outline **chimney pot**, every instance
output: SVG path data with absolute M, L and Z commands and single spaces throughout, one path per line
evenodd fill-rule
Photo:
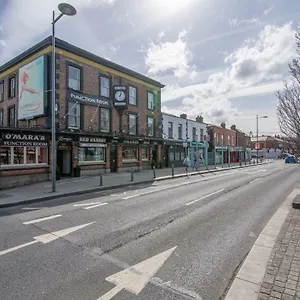
M 182 114 L 181 113 L 180 118 L 185 119 L 187 119 L 187 114 Z

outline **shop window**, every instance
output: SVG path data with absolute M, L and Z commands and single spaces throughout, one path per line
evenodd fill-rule
M 15 96 L 15 77 L 11 77 L 9 80 L 9 92 L 8 94 L 9 98 L 14 98 Z
M 149 147 L 146 147 L 146 146 L 142 148 L 142 160 L 149 160 Z
M 137 91 L 135 87 L 133 87 L 129 86 L 129 104 L 132 105 L 137 105 Z
M 34 147 L 26 147 L 26 163 L 29 164 L 35 164 L 36 162 L 36 148 Z
M 0 102 L 4 101 L 4 81 L 3 81 L 1 82 L 0 83 Z
M 138 148 L 123 148 L 122 151 L 122 156 L 123 161 L 130 160 L 138 160 Z
M 147 101 L 147 108 L 151 110 L 154 110 L 154 94 L 150 92 L 148 92 Z
M 8 110 L 8 127 L 15 127 L 15 106 L 11 106 L 13 107 L 9 107 Z
M 79 129 L 80 127 L 80 104 L 76 102 L 69 102 L 68 105 L 69 112 L 68 113 L 68 127 L 71 128 Z
M 179 124 L 178 127 L 178 139 L 182 139 L 182 124 Z
M 68 74 L 69 78 L 68 79 L 68 87 L 75 90 L 81 90 L 81 69 L 77 67 L 72 66 L 68 66 Z
M 14 148 L 12 147 L 0 147 L 0 164 L 1 166 L 6 165 L 11 165 L 12 163 L 12 153 L 11 148 Z
M 4 126 L 3 125 L 3 109 L 0 109 L 0 127 Z
M 79 162 L 104 162 L 105 160 L 105 152 L 106 148 L 102 147 L 91 147 L 85 148 L 81 147 L 80 149 L 79 147 Z
M 110 79 L 106 77 L 102 76 L 100 76 L 100 95 L 108 98 L 110 97 Z
M 154 118 L 150 117 L 148 117 L 147 120 L 147 125 L 148 129 L 147 127 L 148 131 L 148 136 L 153 136 L 154 134 Z
M 106 108 L 100 108 L 100 131 L 105 132 L 110 132 L 110 110 Z
M 128 121 L 129 127 L 129 134 L 132 135 L 136 135 L 137 133 L 137 115 L 133 114 L 129 114 L 128 116 L 129 118 L 129 123 Z

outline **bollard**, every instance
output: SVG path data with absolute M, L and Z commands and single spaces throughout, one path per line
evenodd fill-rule
M 172 177 L 174 177 L 174 164 L 172 164 Z
M 134 175 L 133 168 L 131 168 L 131 182 L 135 181 L 134 180 Z
M 153 174 L 154 180 L 156 177 L 156 175 L 155 166 L 153 166 Z
M 100 184 L 98 185 L 103 186 L 103 176 L 101 172 L 100 175 Z

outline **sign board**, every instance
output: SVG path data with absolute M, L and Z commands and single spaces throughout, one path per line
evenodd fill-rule
M 26 134 L 22 133 L 3 133 L 2 136 L 2 145 L 7 146 L 18 146 L 25 147 L 23 146 L 32 147 L 44 147 L 48 146 L 48 136 L 43 134 L 37 133 Z
M 86 136 L 82 137 L 79 137 L 79 142 L 84 143 L 106 143 L 106 139 L 105 138 L 91 137 Z
M 109 108 L 111 107 L 111 103 L 110 100 L 93 95 L 81 93 L 82 92 L 71 90 L 67 90 L 67 100 L 70 101 L 78 102 L 79 103 L 94 106 L 98 106 L 102 107 Z
M 260 150 L 260 143 L 255 143 L 255 150 Z
M 120 111 L 122 111 L 127 108 L 127 87 L 123 85 L 116 85 L 114 86 L 113 87 L 113 104 L 116 109 Z

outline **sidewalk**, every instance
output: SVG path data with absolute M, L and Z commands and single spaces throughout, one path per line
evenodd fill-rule
M 52 185 L 50 181 L 14 188 L 2 190 L 0 192 L 0 207 L 8 207 L 26 203 L 28 204 L 36 202 L 58 198 L 64 196 L 68 196 L 84 194 L 98 191 L 107 190 L 124 187 L 131 185 L 142 184 L 150 184 L 156 181 L 172 179 L 172 168 L 167 168 L 163 169 L 155 169 L 156 177 L 155 179 L 153 170 L 147 170 L 133 173 L 133 181 L 131 181 L 131 172 L 117 173 L 111 173 L 103 174 L 103 183 L 100 187 L 100 176 L 86 177 L 63 179 L 56 182 L 56 193 L 51 193 Z M 190 175 L 204 174 L 208 172 L 216 172 L 224 170 L 228 170 L 228 165 L 224 164 L 224 168 L 218 165 L 216 169 L 210 165 L 206 171 L 205 167 L 200 167 L 199 172 L 189 172 Z M 185 177 L 186 175 L 184 167 L 174 168 L 174 178 Z M 240 168 L 239 163 L 232 163 L 230 168 Z M 246 167 L 243 163 L 241 167 Z M 247 165 L 248 168 L 251 165 Z

